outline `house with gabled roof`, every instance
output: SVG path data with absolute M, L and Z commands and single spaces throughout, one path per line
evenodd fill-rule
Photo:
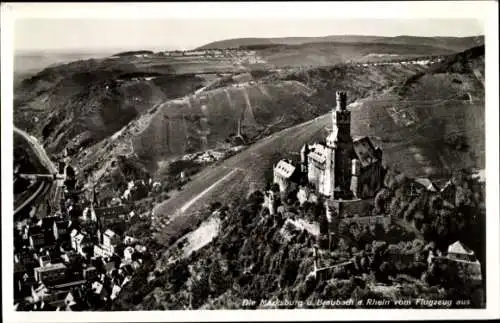
M 121 240 L 119 236 L 113 231 L 109 229 L 108 229 L 104 232 L 103 237 L 103 245 L 104 245 L 109 248 L 111 248 L 112 246 L 113 249 L 118 245 L 120 244 Z
M 281 192 L 284 192 L 289 186 L 293 182 L 297 183 L 300 178 L 300 173 L 299 169 L 294 166 L 290 160 L 281 160 L 273 167 L 273 182 L 278 184 Z
M 437 192 L 438 190 L 437 186 L 429 179 L 427 178 L 417 178 L 413 180 L 418 184 L 419 184 L 423 187 L 428 191 L 433 192 Z
M 473 251 L 459 241 L 454 242 L 456 243 L 451 244 L 448 248 L 448 253 L 447 255 L 449 259 L 464 261 L 476 262 L 477 260 L 474 251 Z
M 34 272 L 34 276 L 37 281 L 45 284 L 52 285 L 64 282 L 66 278 L 67 268 L 64 264 L 60 263 L 54 264 L 48 264 L 40 267 L 35 268 Z

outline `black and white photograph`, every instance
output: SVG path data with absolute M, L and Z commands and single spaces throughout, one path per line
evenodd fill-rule
M 257 313 L 274 313 L 267 318 L 295 319 L 294 310 L 311 319 L 319 310 L 341 311 L 347 321 L 359 316 L 390 319 L 382 311 L 389 309 L 429 315 L 439 312 L 456 317 L 498 316 L 499 271 L 498 146 L 498 28 L 498 4 L 492 1 L 404 2 L 390 3 L 214 3 L 113 4 L 2 4 L 2 185 L 3 305 L 8 311 L 7 321 L 91 320 L 93 312 L 121 313 L 120 320 L 145 319 L 153 312 L 163 320 L 176 320 L 172 313 L 192 313 L 199 321 L 239 310 L 240 319 L 258 319 Z M 324 15 L 311 16 L 313 9 Z

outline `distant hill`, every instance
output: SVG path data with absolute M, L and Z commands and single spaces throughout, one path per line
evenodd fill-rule
M 250 45 L 240 47 L 249 50 L 253 50 L 264 60 L 269 64 L 278 67 L 294 66 L 323 67 L 349 62 L 373 62 L 377 61 L 410 58 L 422 56 L 440 56 L 455 53 L 455 51 L 440 47 L 425 45 L 390 44 L 375 42 L 366 43 L 344 42 L 316 42 L 312 43 L 308 43 L 289 45 Z
M 14 73 L 30 74 L 34 74 L 45 68 L 56 65 L 78 60 L 94 58 L 100 58 L 108 56 L 111 53 L 101 53 L 97 52 L 87 53 L 81 52 L 69 53 L 47 52 L 22 52 L 14 54 Z
M 401 86 L 398 93 L 400 96 L 409 97 L 413 99 L 424 99 L 430 97 L 438 97 L 444 99 L 457 97 L 457 95 L 462 95 L 465 100 L 470 97 L 477 98 L 484 98 L 484 72 L 485 64 L 484 59 L 485 49 L 483 44 L 469 49 L 463 52 L 448 56 L 441 62 L 431 65 L 428 70 L 419 72 L 409 77 Z
M 154 54 L 154 52 L 153 51 L 145 50 L 139 50 L 135 51 L 130 51 L 122 52 L 112 55 L 115 56 L 126 56 L 137 55 L 150 54 Z
M 212 42 L 196 49 L 213 49 L 236 48 L 254 45 L 274 45 L 278 44 L 285 45 L 294 45 L 310 43 L 328 42 L 347 43 L 375 43 L 394 44 L 414 46 L 415 45 L 425 45 L 453 51 L 461 51 L 479 45 L 484 44 L 484 36 L 462 37 L 429 37 L 407 36 L 386 37 L 376 36 L 340 35 L 331 35 L 333 36 L 313 37 L 295 37 L 273 38 L 244 38 L 230 39 Z

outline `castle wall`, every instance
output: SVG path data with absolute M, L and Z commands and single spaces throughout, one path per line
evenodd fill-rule
M 280 188 L 280 192 L 285 192 L 288 187 L 290 183 L 289 180 L 282 177 L 275 173 L 274 176 L 273 182 L 277 184 L 278 184 L 279 188 Z
M 373 199 L 358 199 L 356 200 L 331 200 L 329 203 L 330 207 L 336 212 L 337 216 L 341 218 L 352 217 L 356 215 L 356 214 L 360 217 L 371 215 L 371 212 L 373 208 Z
M 270 215 L 274 215 L 275 213 L 275 201 L 274 196 L 272 192 L 267 192 L 264 194 L 264 198 L 263 207 L 268 209 L 270 213 Z
M 351 173 L 352 165 L 351 163 L 353 155 L 353 150 L 347 145 L 344 147 L 340 146 L 335 150 L 335 166 L 334 174 L 335 182 L 335 187 L 340 187 L 342 192 L 350 192 L 351 180 Z
M 467 261 L 463 261 L 451 259 L 448 257 L 433 257 L 433 261 L 441 268 L 452 267 L 456 272 L 459 278 L 464 282 L 470 285 L 482 284 L 482 277 L 481 264 L 477 261 L 473 262 Z
M 354 223 L 362 227 L 367 226 L 378 224 L 382 225 L 385 229 L 388 229 L 391 223 L 392 222 L 390 217 L 386 216 L 379 215 L 377 216 L 367 216 L 351 218 L 342 218 L 341 223 L 349 225 L 350 224 Z
M 312 184 L 319 190 L 322 185 L 322 184 L 324 177 L 324 166 L 310 159 L 308 165 L 308 182 Z
M 377 216 L 372 216 L 373 204 L 373 199 L 359 199 L 357 200 L 330 200 L 326 202 L 327 212 L 327 217 L 329 220 L 329 228 L 330 232 L 336 232 L 340 223 L 349 225 L 350 224 L 355 223 L 361 226 L 368 226 L 377 224 L 381 224 L 387 230 L 392 222 L 390 217 L 381 215 Z
M 348 261 L 341 264 L 330 266 L 329 267 L 317 268 L 315 272 L 316 274 L 317 279 L 320 281 L 328 280 L 338 275 L 343 274 L 351 268 L 352 270 L 354 267 L 354 265 L 352 261 Z
M 364 199 L 374 197 L 377 193 L 382 187 L 383 183 L 383 169 L 381 163 L 382 162 L 378 162 L 362 168 L 358 177 L 357 193 L 356 193 L 359 198 Z

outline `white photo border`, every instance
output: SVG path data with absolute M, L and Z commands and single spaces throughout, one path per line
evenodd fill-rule
M 244 3 L 224 2 L 216 3 L 126 3 L 2 3 L 1 8 L 1 85 L 2 155 L 2 250 L 5 258 L 2 264 L 3 317 L 6 322 L 46 322 L 183 321 L 270 321 L 369 320 L 461 319 L 490 319 L 499 317 L 499 266 L 500 262 L 499 237 L 499 141 L 498 122 L 499 118 L 498 79 L 498 3 L 494 1 L 400 1 L 387 2 L 290 2 Z M 348 310 L 228 310 L 194 311 L 106 312 L 16 312 L 13 308 L 13 284 L 12 279 L 13 263 L 10 259 L 13 248 L 11 213 L 13 204 L 12 179 L 13 71 L 13 41 L 15 20 L 23 18 L 86 18 L 121 19 L 154 18 L 158 19 L 203 18 L 228 19 L 274 18 L 331 19 L 368 18 L 426 19 L 439 18 L 476 18 L 484 23 L 486 62 L 486 173 L 488 181 L 486 186 L 487 224 L 487 270 L 486 309 L 474 310 L 405 310 L 401 309 L 385 310 L 366 309 Z

